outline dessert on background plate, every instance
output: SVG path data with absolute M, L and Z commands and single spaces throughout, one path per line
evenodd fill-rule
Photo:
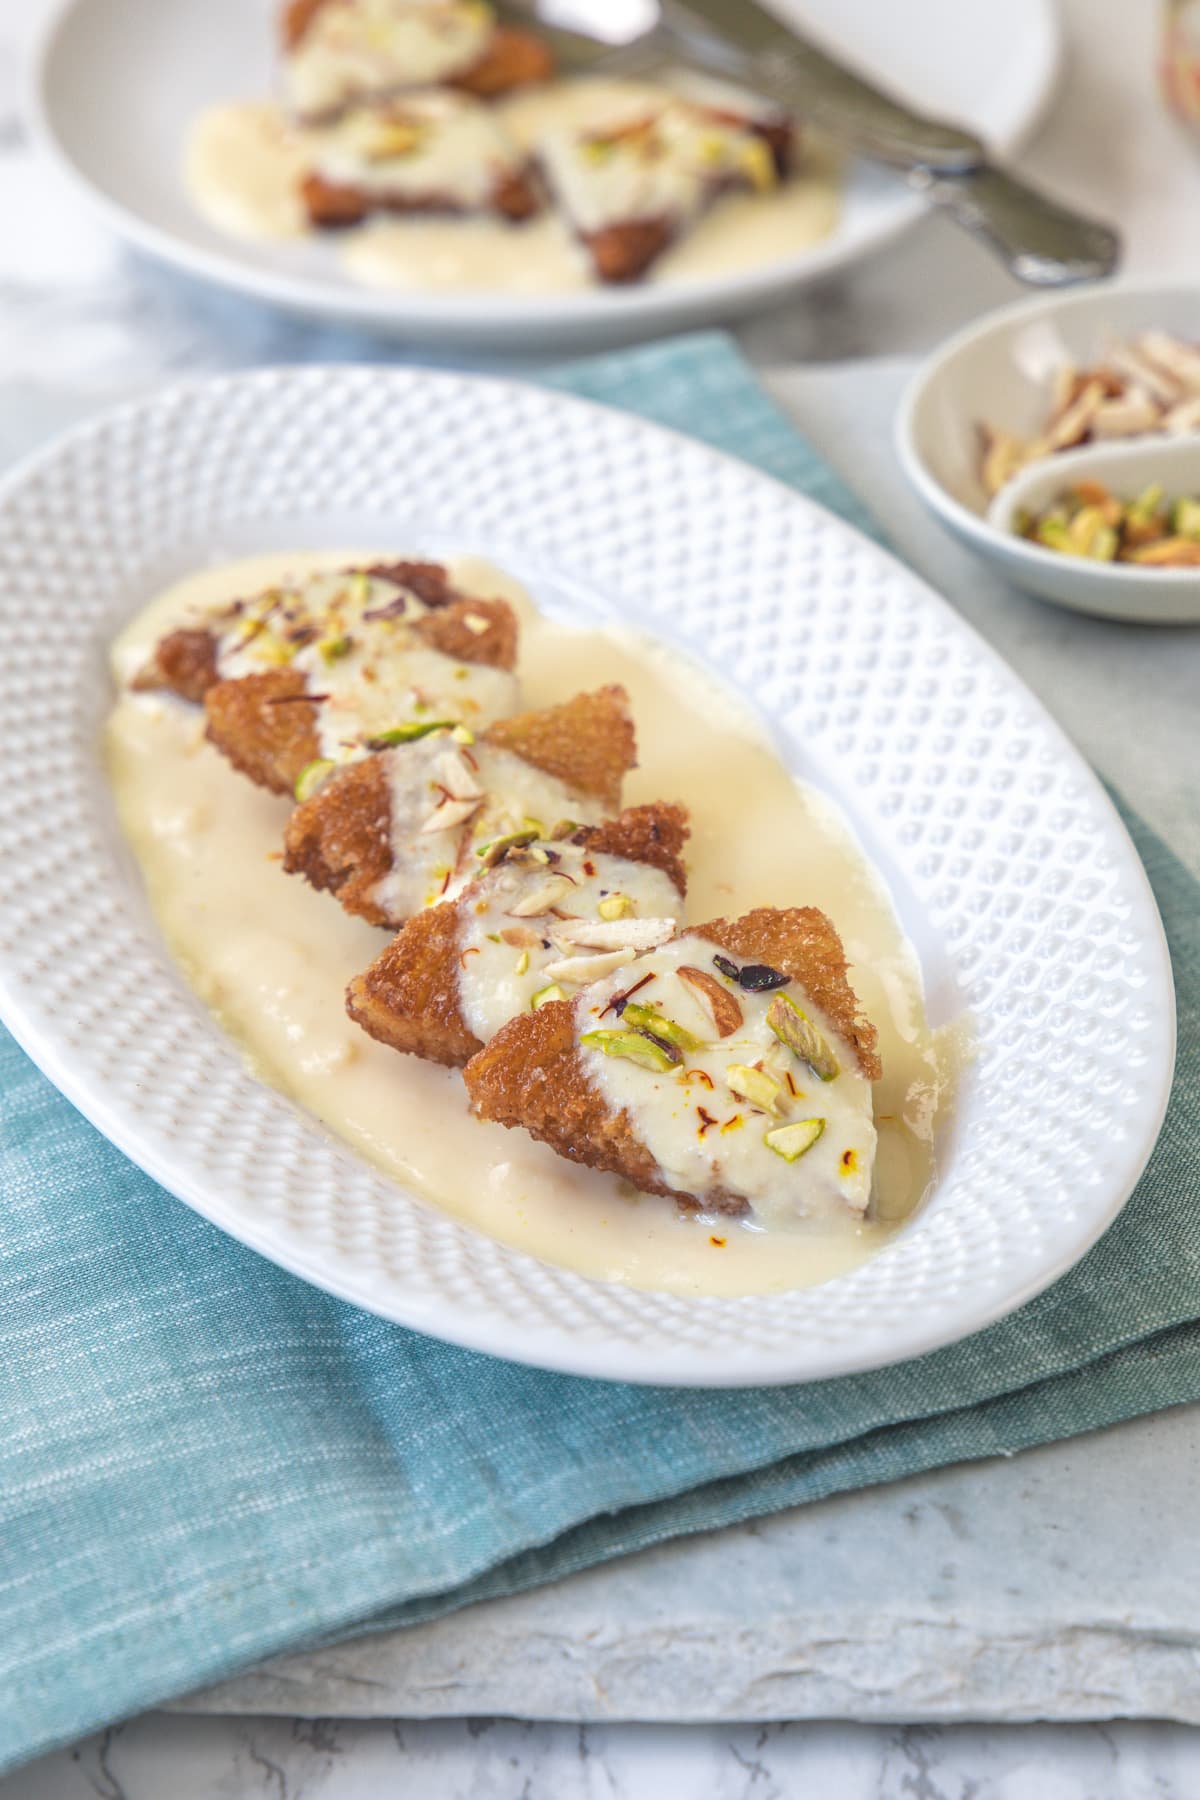
M 753 268 L 832 230 L 837 207 L 830 152 L 800 133 L 782 109 L 721 81 L 665 70 L 660 80 L 556 78 L 550 54 L 534 33 L 499 27 L 489 5 L 467 0 L 297 0 L 283 17 L 282 104 L 258 99 L 211 106 L 192 126 L 186 155 L 185 178 L 195 206 L 220 229 L 260 242 L 318 236 L 354 279 L 402 288 L 557 291 Z

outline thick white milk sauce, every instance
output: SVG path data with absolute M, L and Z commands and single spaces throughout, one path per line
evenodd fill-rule
M 289 805 L 240 777 L 205 741 L 199 710 L 159 694 L 121 692 L 107 728 L 107 760 L 119 812 L 167 943 L 189 980 L 246 1053 L 252 1068 L 397 1179 L 484 1232 L 541 1258 L 599 1278 L 685 1294 L 764 1293 L 817 1283 L 858 1264 L 880 1249 L 924 1194 L 932 1177 L 935 1127 L 949 1100 L 959 1051 L 954 1031 L 932 1032 L 926 1022 L 919 972 L 883 887 L 833 808 L 789 776 L 744 708 L 677 652 L 626 630 L 579 631 L 541 619 L 518 584 L 475 559 L 458 559 L 451 571 L 470 591 L 508 597 L 520 613 L 522 704 L 537 708 L 605 682 L 625 683 L 638 725 L 639 766 L 626 783 L 626 802 L 677 799 L 691 808 L 690 883 L 684 918 L 693 923 L 763 905 L 813 904 L 827 910 L 843 936 L 859 1001 L 878 1028 L 885 1076 L 873 1092 L 879 1141 L 871 1216 L 845 1212 L 767 1231 L 728 1218 L 682 1219 L 669 1202 L 568 1164 L 521 1133 L 471 1119 L 458 1073 L 401 1056 L 367 1038 L 344 1014 L 343 989 L 379 952 L 388 939 L 281 869 L 279 845 Z M 157 637 L 196 606 L 363 559 L 359 552 L 266 556 L 194 575 L 161 596 L 124 632 L 113 650 L 120 684 L 143 666 Z
M 411 291 L 466 290 L 542 294 L 594 287 L 590 264 L 564 219 L 549 210 L 518 226 L 490 217 L 377 217 L 351 230 L 328 235 L 325 241 L 349 274 L 365 283 Z M 185 157 L 185 181 L 197 209 L 218 228 L 255 241 L 309 236 L 299 193 L 300 178 L 313 163 L 317 139 L 289 126 L 276 103 L 258 100 L 225 102 L 201 114 L 190 132 Z M 833 154 L 806 130 L 801 139 L 798 173 L 768 193 L 724 196 L 654 264 L 646 280 L 666 284 L 706 279 L 771 264 L 830 234 L 838 216 L 838 178 Z M 546 132 L 605 124 L 643 109 L 662 92 L 641 83 L 590 80 L 553 83 L 521 92 L 488 108 L 527 151 Z

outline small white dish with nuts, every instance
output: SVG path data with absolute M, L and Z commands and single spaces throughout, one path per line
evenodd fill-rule
M 905 472 L 931 511 L 958 537 L 997 564 L 1016 586 L 1071 609 L 1136 623 L 1200 623 L 1200 533 L 1185 502 L 1200 496 L 1200 289 L 1117 286 L 1019 304 L 995 313 L 954 337 L 917 373 L 902 401 L 896 424 L 896 448 Z

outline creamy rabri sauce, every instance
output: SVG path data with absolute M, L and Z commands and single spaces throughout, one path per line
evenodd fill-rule
M 589 263 L 564 219 L 547 210 L 520 226 L 488 217 L 377 218 L 325 240 L 348 272 L 365 283 L 413 291 L 478 289 L 511 294 L 556 293 L 595 286 Z M 185 180 L 197 209 L 217 227 L 251 240 L 299 238 L 310 234 L 297 191 L 301 175 L 312 165 L 315 142 L 287 124 L 277 104 L 261 101 L 237 101 L 215 106 L 197 120 L 189 136 L 185 160 Z M 799 173 L 768 193 L 725 195 L 653 265 L 646 279 L 655 284 L 695 281 L 766 265 L 828 235 L 837 221 L 838 173 L 832 152 L 806 130 L 802 136 Z M 528 152 L 546 132 L 581 127 L 591 130 L 644 111 L 662 92 L 646 84 L 589 79 L 531 88 L 493 105 L 495 116 Z
M 879 1249 L 925 1193 L 933 1173 L 934 1129 L 949 1102 L 959 1052 L 954 1032 L 929 1030 L 916 962 L 878 878 L 829 804 L 791 779 L 744 708 L 677 652 L 626 630 L 575 630 L 540 618 L 517 583 L 473 558 L 449 565 L 459 585 L 511 599 L 522 620 L 522 705 L 538 708 L 609 681 L 626 685 L 637 722 L 640 765 L 626 783 L 626 802 L 678 799 L 692 811 L 688 923 L 768 905 L 814 904 L 828 912 L 842 934 L 861 1006 L 878 1027 L 885 1078 L 873 1090 L 878 1146 L 874 1202 L 865 1222 L 851 1211 L 767 1232 L 729 1219 L 683 1220 L 669 1203 L 567 1163 L 520 1133 L 470 1119 L 459 1075 L 396 1053 L 368 1039 L 344 1014 L 343 988 L 377 956 L 387 939 L 279 867 L 279 847 L 289 806 L 237 775 L 205 741 L 199 711 L 164 695 L 121 692 L 107 729 L 107 761 L 120 815 L 167 943 L 189 980 L 244 1050 L 255 1073 L 294 1098 L 332 1131 L 428 1200 L 500 1240 L 593 1277 L 686 1294 L 769 1292 L 808 1285 L 855 1266 Z M 263 557 L 194 575 L 158 598 L 122 635 L 113 653 L 119 683 L 145 664 L 155 641 L 190 609 L 365 558 L 343 552 Z

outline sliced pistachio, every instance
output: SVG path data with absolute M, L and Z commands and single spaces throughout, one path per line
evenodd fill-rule
M 515 975 L 522 976 L 528 971 L 530 964 L 530 957 L 528 949 L 523 949 L 520 954 L 515 965 Z
M 678 1051 L 672 1053 L 671 1046 L 634 1031 L 600 1029 L 583 1034 L 581 1044 L 598 1050 L 607 1056 L 627 1059 L 640 1066 L 659 1072 L 669 1071 L 679 1060 Z
M 800 1059 L 807 1063 L 820 1080 L 827 1082 L 836 1078 L 840 1071 L 838 1062 L 827 1040 L 798 1005 L 786 994 L 775 994 L 767 1009 L 766 1022 L 777 1038 Z
M 714 976 L 688 965 L 681 965 L 676 971 L 678 978 L 698 994 L 711 1012 L 718 1037 L 723 1038 L 731 1035 L 743 1025 L 744 1019 L 742 1008 L 735 996 L 722 987 Z
M 763 1071 L 748 1065 L 729 1064 L 724 1072 L 725 1084 L 735 1096 L 773 1113 L 776 1109 L 782 1090 L 781 1084 Z
M 569 819 L 561 819 L 555 822 L 546 836 L 547 841 L 556 842 L 572 837 L 579 829 L 577 822 Z
M 313 796 L 336 766 L 332 759 L 318 758 L 310 761 L 302 768 L 296 780 L 294 791 L 296 801 L 302 803 Z
M 330 665 L 348 655 L 353 648 L 353 638 L 344 634 L 320 642 L 317 647 L 324 663 Z
M 427 721 L 411 721 L 377 734 L 366 740 L 366 749 L 379 750 L 418 740 L 434 732 L 453 729 L 454 721 L 438 719 Z
M 531 998 L 530 1003 L 531 1010 L 537 1011 L 550 1002 L 564 1001 L 567 997 L 565 991 L 556 982 L 551 982 L 534 993 Z
M 1200 539 L 1200 501 L 1187 498 L 1179 498 L 1173 505 L 1170 522 L 1172 530 L 1175 534 L 1190 538 Z
M 599 917 L 606 921 L 614 921 L 633 916 L 634 906 L 629 896 L 622 893 L 614 893 L 604 896 L 598 903 L 597 910 Z
M 816 1144 L 825 1129 L 825 1119 L 813 1118 L 772 1128 L 764 1134 L 764 1143 L 768 1148 L 788 1162 L 795 1162 Z
M 492 840 L 476 849 L 476 854 L 484 869 L 489 869 L 500 863 L 512 851 L 526 847 L 534 842 L 537 834 L 532 831 L 520 831 Z
M 683 1027 L 653 1006 L 631 1001 L 624 1006 L 620 1014 L 623 1025 L 628 1025 L 639 1031 L 647 1031 L 687 1052 L 694 1052 L 702 1047 L 701 1041 Z

